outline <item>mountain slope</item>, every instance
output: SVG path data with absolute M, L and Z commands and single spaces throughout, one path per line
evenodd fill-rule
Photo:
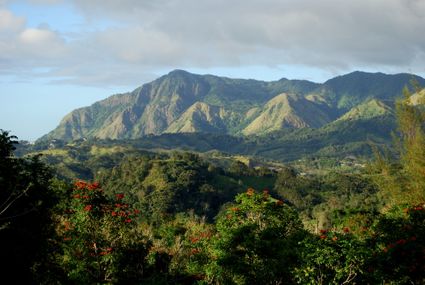
M 388 101 L 393 102 L 396 98 L 400 96 L 404 87 L 409 85 L 412 80 L 416 81 L 421 86 L 425 86 L 425 79 L 415 75 L 405 73 L 390 75 L 382 73 L 371 73 L 356 71 L 351 73 L 333 78 L 325 82 L 315 93 L 322 94 L 325 99 L 333 104 L 336 108 L 340 109 L 347 110 L 363 102 L 374 98 L 385 102 Z
M 138 90 L 137 89 L 131 93 L 114 95 L 104 100 L 97 102 L 89 107 L 81 108 L 75 110 L 65 116 L 62 120 L 57 128 L 44 137 L 44 139 L 61 139 L 66 141 L 85 137 L 96 136 L 103 138 L 108 137 L 113 138 L 122 137 L 126 126 L 125 122 L 119 123 L 119 114 L 121 114 L 135 105 L 137 98 L 136 94 Z M 99 135 L 96 131 L 100 129 L 103 129 L 104 135 Z M 114 125 L 111 127 L 105 128 L 106 125 Z
M 392 115 L 394 113 L 391 107 L 376 99 L 371 100 L 356 106 L 351 109 L 337 120 L 338 121 L 356 120 L 363 119 L 371 119 L 377 117 L 388 115 Z
M 260 115 L 241 132 L 246 135 L 262 134 L 280 130 L 284 128 L 301 128 L 310 127 L 317 128 L 331 121 L 330 117 L 316 104 L 299 95 L 289 95 L 284 93 L 277 96 L 270 100 L 264 107 Z
M 411 103 L 416 106 L 423 105 L 425 105 L 425 89 L 422 89 L 422 90 L 412 95 L 410 98 Z
M 255 80 L 235 79 L 210 75 L 198 75 L 180 70 L 175 70 L 128 93 L 115 95 L 87 107 L 78 109 L 65 116 L 58 127 L 45 136 L 40 140 L 60 139 L 66 141 L 84 138 L 118 139 L 139 138 L 145 135 L 182 132 L 209 132 L 233 135 L 265 134 L 287 128 L 303 128 L 308 127 L 317 128 L 333 121 L 359 105 L 379 100 L 356 111 L 358 116 L 369 116 L 369 109 L 379 108 L 379 103 L 390 107 L 396 97 L 400 96 L 402 88 L 413 78 L 421 85 L 425 86 L 425 79 L 409 74 L 388 75 L 380 73 L 355 72 L 331 79 L 322 84 L 301 80 L 291 80 L 285 79 L 269 82 Z
M 226 115 L 226 113 L 223 107 L 211 106 L 205 103 L 201 102 L 196 102 L 183 113 L 178 119 L 171 123 L 169 127 L 166 129 L 165 133 L 180 133 L 195 132 L 218 133 L 226 133 L 226 128 L 225 124 L 223 120 Z

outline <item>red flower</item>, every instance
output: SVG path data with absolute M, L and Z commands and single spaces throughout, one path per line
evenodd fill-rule
M 199 238 L 195 237 L 191 237 L 190 239 L 192 243 L 195 243 L 199 241 Z
M 347 233 L 351 231 L 350 230 L 348 227 L 344 227 L 343 230 L 346 234 Z
M 117 216 L 117 212 L 113 211 L 111 213 L 112 216 Z
M 402 245 L 406 243 L 406 240 L 405 239 L 401 239 L 395 242 L 399 245 Z
M 116 197 L 116 199 L 120 200 L 124 198 L 124 194 L 120 193 L 115 195 Z
M 77 190 L 78 189 L 82 189 L 86 188 L 87 184 L 86 182 L 80 180 L 78 181 L 74 183 L 76 184 L 74 184 Z
M 70 222 L 66 221 L 65 223 L 64 221 L 64 229 L 65 231 L 69 231 L 71 227 L 71 226 Z
M 100 186 L 98 182 L 93 182 L 95 183 L 89 184 L 87 188 L 90 190 L 95 190 L 99 188 Z
M 231 210 L 235 212 L 241 210 L 237 207 L 232 207 Z
M 136 214 L 136 215 L 140 213 L 140 210 L 136 209 L 134 210 L 134 214 Z
M 285 203 L 281 200 L 277 200 L 276 203 L 277 205 L 281 206 Z
M 128 223 L 132 222 L 132 219 L 126 219 L 125 222 Z
M 92 205 L 88 205 L 84 207 L 84 210 L 87 211 L 91 211 L 93 207 Z
M 118 203 L 114 205 L 116 206 L 115 207 L 119 208 L 123 206 L 122 205 Z
M 73 198 L 78 199 L 80 198 L 80 194 L 77 194 L 73 196 Z
M 320 239 L 326 239 L 327 236 L 326 235 L 322 235 L 321 234 Z
M 82 196 L 83 199 L 89 199 L 89 196 L 87 195 Z
M 324 234 L 328 232 L 326 231 L 328 230 L 322 229 L 321 228 L 320 233 Z
M 72 237 L 64 237 L 63 240 L 66 241 L 72 240 Z
M 332 241 L 337 241 L 338 238 L 335 236 L 332 238 Z
M 192 249 L 191 252 L 191 254 L 197 254 L 201 251 L 198 249 Z

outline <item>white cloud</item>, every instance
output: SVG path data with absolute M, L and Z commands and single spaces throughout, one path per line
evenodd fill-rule
M 19 17 L 6 10 L 0 10 L 0 74 L 5 75 L 11 75 L 21 79 L 37 75 L 39 69 L 46 67 L 53 67 L 60 64 L 59 59 L 67 55 L 67 51 L 66 43 L 59 34 L 51 30 L 44 28 L 28 28 L 26 25 L 26 18 Z
M 14 16 L 10 11 L 4 9 L 0 9 L 0 32 L 14 32 L 18 31 L 24 27 L 25 23 L 25 19 L 23 18 Z
M 49 41 L 54 40 L 55 36 L 53 32 L 47 30 L 43 30 L 31 28 L 23 30 L 20 34 L 19 37 L 23 44 L 36 45 L 41 45 Z
M 33 66 L 50 67 L 51 71 L 45 75 L 69 82 L 85 84 L 134 84 L 140 82 L 137 78 L 147 77 L 159 70 L 175 68 L 204 68 L 225 67 L 302 65 L 330 72 L 343 72 L 358 68 L 371 70 L 425 72 L 425 39 L 420 33 L 425 25 L 425 0 L 320 0 L 202 0 L 120 0 L 73 0 L 73 5 L 87 22 L 79 23 L 82 28 L 72 40 L 65 41 L 60 31 L 55 30 L 56 22 L 48 23 L 51 28 L 25 28 L 25 20 L 1 9 L 5 17 L 0 17 L 0 70 L 5 69 L 4 63 L 8 61 L 8 73 L 11 61 L 17 68 L 31 61 Z M 50 2 L 61 5 L 61 0 L 30 0 L 46 5 Z M 93 29 L 96 23 L 107 23 Z M 6 33 L 10 39 L 5 40 Z

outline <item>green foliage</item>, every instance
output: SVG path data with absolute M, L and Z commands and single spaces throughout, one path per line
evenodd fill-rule
M 258 194 L 251 187 L 247 192 L 237 195 L 235 199 L 236 203 L 230 205 L 221 212 L 217 220 L 217 235 L 211 249 L 212 260 L 207 269 L 207 279 L 211 282 L 230 284 L 261 284 L 287 282 L 291 279 L 290 269 L 296 261 L 293 248 L 302 230 L 302 225 L 295 211 L 281 201 L 273 198 L 266 192 Z
M 394 141 L 398 155 L 397 161 L 390 160 L 379 153 L 375 152 L 377 157 L 375 166 L 380 175 L 376 179 L 381 188 L 383 195 L 388 199 L 388 203 L 392 204 L 407 203 L 411 204 L 425 199 L 425 109 L 420 105 L 416 105 L 412 103 L 412 94 L 406 87 L 404 90 L 404 98 L 396 101 L 396 110 L 398 125 L 397 133 L 394 134 Z
M 278 174 L 276 182 L 274 186 L 274 191 L 282 197 L 287 200 L 299 210 L 304 210 L 309 207 L 313 206 L 321 202 L 321 197 L 314 191 L 317 187 L 318 183 L 312 179 L 301 177 L 296 173 L 295 169 L 287 167 L 280 170 Z
M 18 144 L 17 140 L 17 137 L 12 135 L 13 136 L 9 135 L 9 132 L 2 130 L 0 130 L 1 134 L 0 135 L 0 157 L 2 160 L 2 162 L 7 160 L 8 159 L 12 156 L 13 156 L 13 151 L 15 150 L 15 146 L 14 145 Z
M 361 241 L 353 235 L 345 227 L 345 231 L 339 232 L 322 230 L 320 236 L 312 235 L 307 235 L 300 243 L 300 255 L 299 257 L 302 261 L 301 265 L 294 269 L 294 274 L 298 284 L 353 284 L 365 282 L 363 274 L 367 271 L 367 263 L 371 256 L 371 252 L 366 243 Z
M 382 280 L 386 280 L 392 284 L 423 284 L 425 280 L 425 205 L 422 203 L 411 206 L 397 206 L 390 209 L 387 214 L 382 216 L 376 220 L 374 227 L 374 233 L 371 239 L 376 248 L 375 257 L 376 267 L 374 268 L 375 274 L 379 276 Z
M 316 232 L 320 229 L 330 228 L 342 225 L 347 225 L 355 231 L 360 230 L 364 226 L 368 224 L 376 217 L 382 204 L 376 194 L 378 190 L 372 181 L 363 175 L 357 174 L 347 174 L 335 172 L 331 172 L 326 175 L 316 176 L 308 175 L 299 175 L 293 168 L 286 168 L 278 173 L 278 177 L 275 184 L 274 191 L 286 200 L 298 210 L 307 229 Z
M 146 264 L 146 257 L 148 253 L 149 245 L 134 225 L 141 211 L 121 202 L 125 194 L 117 194 L 114 201 L 108 201 L 99 185 L 95 183 L 89 184 L 80 180 L 70 192 L 68 202 L 63 207 L 65 212 L 57 218 L 57 230 L 59 251 L 55 252 L 55 258 L 66 275 L 67 280 L 81 284 L 129 282 L 142 279 Z
M 187 214 L 176 214 L 174 220 L 163 223 L 156 233 L 159 238 L 158 243 L 162 245 L 160 250 L 167 254 L 170 258 L 168 266 L 169 274 L 169 278 L 173 280 L 171 283 L 180 283 L 191 284 L 200 279 L 204 279 L 205 275 L 204 268 L 209 261 L 210 256 L 208 249 L 211 239 L 215 231 L 214 225 L 206 223 L 205 219 L 197 217 L 192 213 Z
M 250 175 L 250 169 L 247 165 L 242 162 L 235 160 L 237 161 L 233 161 L 229 167 L 228 172 L 237 177 L 248 175 Z
M 242 155 L 253 158 L 258 161 L 270 160 L 283 162 L 294 161 L 304 158 L 318 158 L 322 161 L 335 159 L 336 164 L 347 156 L 368 157 L 372 154 L 370 142 L 380 145 L 390 144 L 391 139 L 390 132 L 396 128 L 393 116 L 386 115 L 369 119 L 360 119 L 334 122 L 318 129 L 311 129 L 307 128 L 295 130 L 282 130 L 259 137 L 236 137 L 227 135 L 198 133 L 164 134 L 157 136 L 148 136 L 132 140 L 87 140 L 52 148 L 46 145 L 44 147 L 37 145 L 27 148 L 26 152 L 21 148 L 21 153 L 36 153 L 42 148 L 43 159 L 48 163 L 56 165 L 59 173 L 62 178 L 66 177 L 92 179 L 96 174 L 114 166 L 125 156 L 147 154 L 147 149 L 156 152 L 161 149 L 166 152 L 177 150 L 200 152 L 206 157 L 211 156 L 211 151 L 218 151 L 235 155 Z
M 121 164 L 111 170 L 99 176 L 107 194 L 112 195 L 127 188 L 128 197 L 131 201 L 140 205 L 150 221 L 159 223 L 177 213 L 192 210 L 199 216 L 205 216 L 211 222 L 223 204 L 232 200 L 236 194 L 243 191 L 249 186 L 265 185 L 269 187 L 273 185 L 274 179 L 272 175 L 266 177 L 260 176 L 257 171 L 238 162 L 234 162 L 235 167 L 224 170 L 208 163 L 197 155 L 190 153 L 182 153 L 176 152 L 169 156 L 157 157 L 141 156 L 124 159 Z
M 412 94 L 405 88 L 404 95 L 405 97 L 403 101 L 398 101 L 396 105 L 397 112 L 401 147 L 400 151 L 401 155 L 401 162 L 403 166 L 404 174 L 409 182 L 403 192 L 409 192 L 410 200 L 412 202 L 420 200 L 425 198 L 425 110 L 411 104 L 410 99 Z
M 392 115 L 387 105 L 376 99 L 352 110 L 339 120 L 319 129 L 286 130 L 261 137 L 237 138 L 223 135 L 199 134 L 183 134 L 154 136 L 132 141 L 82 140 L 56 148 L 53 144 L 43 151 L 45 160 L 58 167 L 60 175 L 69 179 L 73 177 L 97 178 L 101 181 L 103 189 L 96 183 L 77 182 L 73 187 L 58 179 L 51 180 L 52 174 L 37 157 L 17 158 L 13 156 L 15 138 L 2 130 L 0 134 L 0 239 L 4 256 L 10 263 L 1 270 L 22 269 L 22 274 L 15 280 L 21 283 L 68 284 L 282 284 L 425 284 L 424 251 L 425 238 L 424 181 L 424 115 L 419 96 L 406 91 L 405 98 L 396 104 L 399 127 L 396 135 L 399 155 L 395 161 L 390 160 L 391 152 L 363 171 L 360 158 L 346 155 L 351 153 L 364 154 L 371 153 L 365 141 L 370 140 L 386 143 Z M 241 90 L 238 85 L 250 86 L 255 90 L 276 90 L 290 87 L 285 80 L 276 85 L 209 77 L 200 84 L 198 77 L 182 72 L 176 72 L 151 86 L 169 91 L 182 84 L 176 96 L 192 100 L 192 89 L 218 104 L 231 105 L 243 101 L 239 110 L 253 107 L 258 103 L 251 93 L 239 92 L 236 100 L 218 96 L 220 90 Z M 331 116 L 337 116 L 358 101 L 341 85 L 347 77 L 325 83 L 332 93 L 309 94 L 308 100 L 343 108 Z M 257 160 L 251 156 L 231 156 L 215 151 L 201 156 L 187 152 L 148 153 L 142 150 L 156 148 L 172 149 L 177 145 L 185 149 L 220 150 L 291 160 L 311 153 L 318 157 L 307 157 L 292 164 L 295 168 Z M 382 99 L 386 88 L 360 86 L 355 92 L 370 92 Z M 170 113 L 175 115 L 188 106 L 173 104 Z M 119 105 L 129 96 L 119 96 L 108 103 Z M 317 87 L 298 81 L 299 87 L 315 91 Z M 170 103 L 154 96 L 155 104 L 163 107 Z M 155 113 L 154 123 L 165 124 L 160 113 Z M 349 76 L 362 82 L 364 74 L 353 73 Z M 264 188 L 259 194 L 252 188 L 241 194 L 249 186 Z M 231 129 L 236 131 L 238 118 L 234 116 Z M 95 114 L 83 110 L 86 121 Z M 215 82 L 217 89 L 207 89 L 208 82 Z M 259 115 L 256 106 L 249 114 Z M 101 113 L 102 105 L 96 105 L 95 109 Z M 269 100 L 266 91 L 262 102 Z
M 13 152 L 17 143 L 15 136 L 10 136 L 8 132 L 0 130 L 0 249 L 4 262 L 0 269 L 4 282 L 19 283 L 31 283 L 34 279 L 34 273 L 38 264 L 42 263 L 47 241 L 52 231 L 51 226 L 50 211 L 57 201 L 53 190 L 49 182 L 52 176 L 47 166 L 41 163 L 38 156 L 31 157 L 23 159 L 14 157 Z M 12 273 L 19 271 L 18 275 Z

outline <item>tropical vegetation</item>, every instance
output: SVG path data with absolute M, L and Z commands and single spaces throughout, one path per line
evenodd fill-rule
M 16 137 L 5 131 L 0 131 L 0 241 L 3 263 L 0 268 L 3 282 L 14 284 L 424 284 L 425 278 L 425 111 L 421 103 L 420 90 L 404 90 L 405 97 L 395 103 L 396 130 L 393 134 L 394 142 L 392 149 L 375 143 L 371 148 L 376 156 L 360 163 L 355 157 L 343 167 L 320 158 L 307 158 L 304 162 L 296 160 L 290 164 L 219 152 L 191 152 L 144 149 L 135 141 L 125 144 L 115 141 L 94 139 L 69 142 L 43 142 L 34 146 L 19 145 Z M 310 163 L 323 166 L 310 171 L 305 167 Z M 367 112 L 378 103 L 362 107 Z

